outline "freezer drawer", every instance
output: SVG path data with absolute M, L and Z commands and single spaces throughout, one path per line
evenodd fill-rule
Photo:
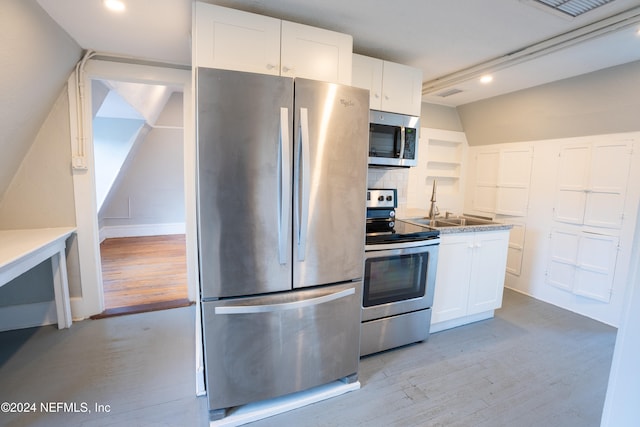
M 252 297 L 202 303 L 205 346 L 207 393 L 211 412 L 218 412 L 222 409 L 292 393 L 330 382 L 357 373 L 359 357 L 360 313 L 362 282 L 350 282 L 344 284 L 256 297 Z

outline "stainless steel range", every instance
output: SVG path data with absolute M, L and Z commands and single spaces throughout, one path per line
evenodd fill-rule
M 406 222 L 396 219 L 397 196 L 395 189 L 369 189 L 367 193 L 367 215 L 365 257 L 365 271 L 363 293 L 361 339 L 360 355 L 363 356 L 427 339 L 429 335 L 439 244 L 439 231 Z

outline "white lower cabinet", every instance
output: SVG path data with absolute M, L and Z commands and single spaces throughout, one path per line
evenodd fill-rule
M 470 232 L 441 234 L 431 325 L 431 333 L 492 317 L 495 309 L 501 308 L 510 230 L 493 230 Z

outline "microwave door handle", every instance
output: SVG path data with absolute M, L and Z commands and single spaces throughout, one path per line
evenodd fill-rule
M 289 109 L 283 106 L 280 110 L 280 136 L 279 140 L 280 148 L 279 153 L 280 175 L 280 187 L 278 193 L 279 202 L 278 206 L 279 211 L 278 236 L 279 263 L 284 266 L 287 262 L 288 237 L 289 229 L 291 191 L 291 160 L 289 130 Z
M 306 254 L 306 245 L 308 221 L 308 215 L 310 191 L 310 164 L 309 141 L 308 108 L 300 108 L 300 142 L 299 146 L 297 176 L 298 188 L 296 191 L 296 196 L 297 204 L 296 208 L 297 218 L 297 225 L 296 229 L 297 233 L 298 257 L 298 261 L 304 261 Z
M 400 152 L 399 159 L 404 159 L 405 143 L 405 128 L 403 125 L 400 129 Z

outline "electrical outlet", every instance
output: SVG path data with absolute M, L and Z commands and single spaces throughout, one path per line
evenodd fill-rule
M 87 169 L 86 158 L 82 156 L 74 156 L 72 160 L 72 165 L 73 169 L 80 170 L 85 170 Z

